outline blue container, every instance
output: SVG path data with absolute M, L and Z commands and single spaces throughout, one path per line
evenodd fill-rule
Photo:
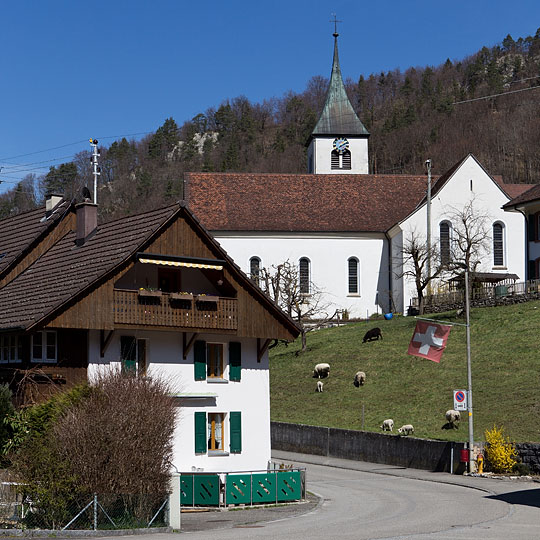
M 387 320 L 389 320 L 393 318 L 393 313 L 386 313 L 385 315 L 384 313 L 384 318 Z

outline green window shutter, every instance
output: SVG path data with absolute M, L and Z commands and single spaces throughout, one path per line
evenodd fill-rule
M 229 376 L 230 381 L 241 381 L 241 342 L 229 342 L 229 367 L 230 371 Z
M 207 429 L 206 412 L 194 412 L 195 426 L 195 454 L 202 454 L 207 452 Z
M 241 417 L 241 412 L 230 412 L 230 453 L 241 453 L 242 449 Z
M 194 366 L 195 380 L 206 380 L 206 341 L 195 341 L 194 346 Z
M 121 368 L 123 373 L 128 374 L 135 374 L 136 370 L 136 338 L 132 336 L 121 336 Z

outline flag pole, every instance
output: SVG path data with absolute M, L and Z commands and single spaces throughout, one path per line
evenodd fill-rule
M 472 473 L 473 451 L 473 415 L 472 392 L 471 354 L 470 339 L 470 313 L 469 290 L 469 272 L 467 266 L 465 269 L 465 299 L 466 321 L 466 331 L 467 353 L 467 367 L 468 389 L 468 397 L 467 401 L 468 409 L 469 451 L 469 473 Z

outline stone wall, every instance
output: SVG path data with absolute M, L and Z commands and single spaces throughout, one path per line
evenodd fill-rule
M 529 467 L 531 473 L 536 474 L 540 474 L 540 443 L 516 443 L 516 449 L 522 462 Z
M 464 448 L 464 444 L 387 434 L 276 422 L 271 422 L 272 448 L 278 450 L 371 462 L 443 472 L 463 472 L 463 466 L 460 462 L 460 450 Z

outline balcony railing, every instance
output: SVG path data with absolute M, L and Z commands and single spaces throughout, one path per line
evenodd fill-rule
M 121 324 L 145 326 L 158 326 L 205 329 L 236 330 L 238 325 L 237 304 L 237 299 L 194 295 L 192 299 L 178 298 L 178 295 L 165 293 L 143 294 L 138 291 L 114 289 L 114 324 Z

